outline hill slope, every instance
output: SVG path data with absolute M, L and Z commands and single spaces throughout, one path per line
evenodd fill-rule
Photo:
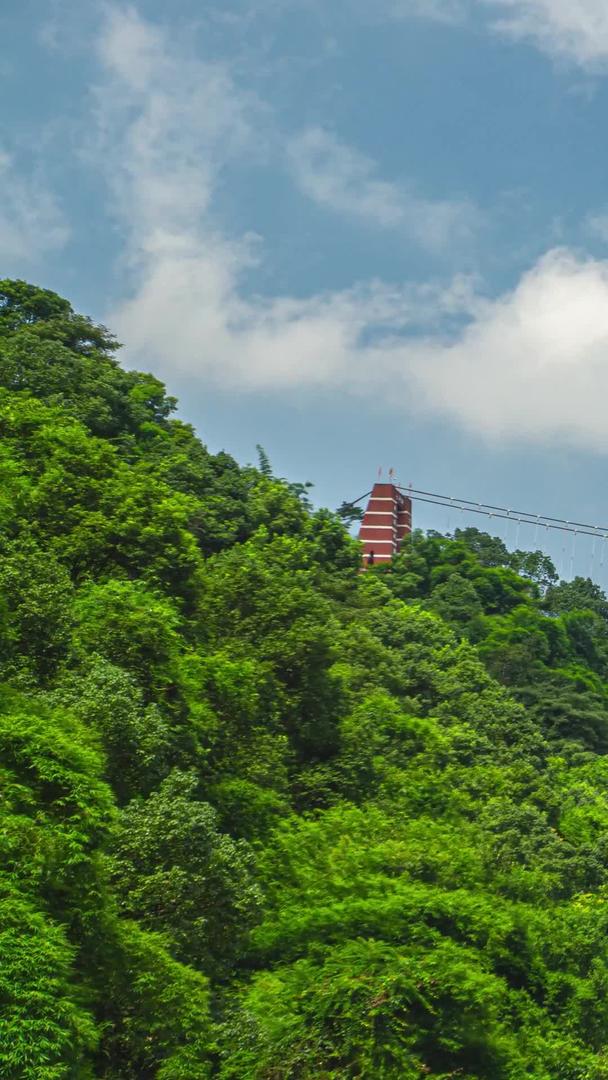
M 371 1078 L 598 1080 L 608 1077 L 608 603 L 591 582 L 558 583 L 551 563 L 538 553 L 508 553 L 496 539 L 468 529 L 452 538 L 417 534 L 393 566 L 360 575 L 358 547 L 331 512 L 311 512 L 300 486 L 275 480 L 264 457 L 261 472 L 207 451 L 189 427 L 173 417 L 174 402 L 155 378 L 121 369 L 110 333 L 73 313 L 67 301 L 24 282 L 0 282 L 0 765 L 2 798 L 0 1074 L 27 1080 L 140 1080 Z

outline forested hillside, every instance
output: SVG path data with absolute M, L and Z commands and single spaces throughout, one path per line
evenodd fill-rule
M 1 779 L 0 1076 L 16 1080 L 327 1080 L 362 1077 L 371 1080 L 607 1080 L 608 1061 L 608 601 L 590 581 L 558 583 L 551 562 L 539 553 L 508 552 L 500 541 L 470 528 L 452 538 L 416 533 L 393 565 L 360 574 L 360 551 L 335 513 L 311 510 L 304 486 L 275 479 L 263 453 L 258 470 L 207 452 L 156 378 L 119 367 L 114 339 L 52 293 L 18 282 L 0 282 L 0 773 Z

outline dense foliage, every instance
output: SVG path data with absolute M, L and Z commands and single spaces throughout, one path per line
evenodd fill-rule
M 0 765 L 2 809 L 0 884 L 0 1075 L 22 1080 L 204 1080 L 303 1080 L 359 1077 L 402 1080 L 608 1080 L 608 601 L 591 581 L 561 582 L 542 553 L 508 552 L 500 541 L 470 528 L 449 537 L 416 533 L 393 565 L 360 574 L 358 546 L 342 525 L 351 513 L 312 512 L 304 485 L 277 480 L 262 449 L 258 470 L 206 451 L 156 379 L 118 366 L 113 338 L 52 293 L 18 282 L 0 282 Z

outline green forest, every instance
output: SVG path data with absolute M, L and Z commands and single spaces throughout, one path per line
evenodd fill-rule
M 0 1076 L 9 1080 L 329 1080 L 358 1077 L 373 1080 L 606 1080 L 608 1076 L 608 600 L 591 580 L 561 581 L 542 552 L 508 551 L 501 540 L 470 527 L 449 536 L 415 531 L 393 563 L 361 573 L 361 554 L 341 514 L 312 508 L 307 484 L 277 479 L 263 449 L 256 469 L 207 450 L 157 378 L 121 367 L 114 337 L 52 292 L 18 281 L 0 281 L 0 775 L 1 779 Z

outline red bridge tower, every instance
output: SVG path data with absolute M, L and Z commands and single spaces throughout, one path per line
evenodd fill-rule
M 392 480 L 388 483 L 378 482 L 373 487 L 360 528 L 359 537 L 363 544 L 363 558 L 365 566 L 388 561 L 399 552 L 404 536 L 411 532 L 412 524 L 412 506 L 411 499 L 403 494 Z

